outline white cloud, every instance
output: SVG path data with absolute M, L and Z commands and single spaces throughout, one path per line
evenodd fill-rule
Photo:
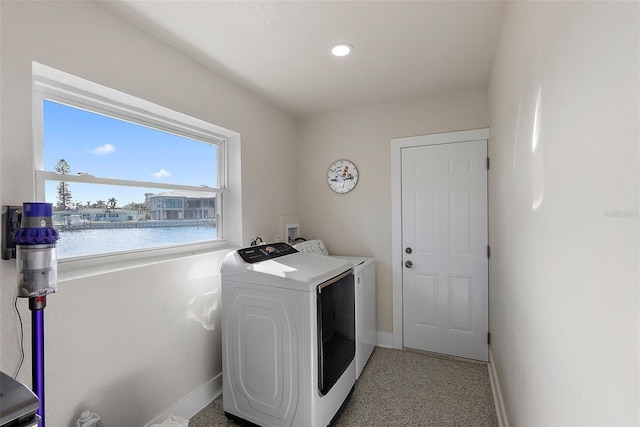
M 158 170 L 160 171 L 154 173 L 153 176 L 157 179 L 159 179 L 171 176 L 171 174 L 167 171 L 163 169 Z
M 92 151 L 90 152 L 96 155 L 103 155 L 108 154 L 115 151 L 117 149 L 111 144 L 107 144 L 99 146 Z

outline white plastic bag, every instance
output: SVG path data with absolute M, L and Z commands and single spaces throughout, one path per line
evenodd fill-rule
M 165 421 L 160 424 L 154 424 L 148 427 L 188 427 L 189 423 L 189 420 L 178 416 L 174 414 L 170 414 Z
M 77 427 L 104 427 L 104 425 L 97 414 L 89 411 L 84 411 L 81 415 L 76 424 Z

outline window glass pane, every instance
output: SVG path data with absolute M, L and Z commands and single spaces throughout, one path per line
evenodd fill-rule
M 185 243 L 218 239 L 218 233 L 216 209 L 218 198 L 216 193 L 179 190 L 164 190 L 79 183 L 70 183 L 47 181 L 45 185 L 46 201 L 54 205 L 53 222 L 60 235 L 57 245 L 58 257 L 62 259 L 71 257 L 149 248 Z M 66 209 L 61 209 L 60 202 L 62 188 L 66 190 L 76 201 L 75 194 L 92 194 L 85 201 L 74 203 Z
M 98 177 L 153 182 L 168 182 L 182 185 L 218 187 L 218 145 L 185 137 L 57 103 L 46 99 L 43 104 L 44 118 L 44 170 L 55 171 L 60 160 L 64 159 L 68 167 L 67 173 L 74 174 L 86 173 Z
M 81 256 L 96 255 L 125 251 L 164 247 L 172 244 L 191 243 L 206 240 L 211 240 L 211 234 L 215 233 L 215 228 L 199 227 L 173 227 L 151 228 L 91 228 L 76 230 L 60 230 L 60 238 L 57 243 L 57 251 L 58 259 L 62 259 Z

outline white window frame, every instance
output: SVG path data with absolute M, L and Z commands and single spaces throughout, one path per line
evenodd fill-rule
M 59 261 L 59 272 L 63 277 L 65 272 L 83 274 L 98 267 L 136 263 L 152 258 L 155 263 L 158 259 L 175 257 L 238 246 L 242 240 L 241 235 L 240 134 L 124 93 L 38 63 L 32 62 L 33 99 L 33 154 L 37 201 L 45 201 L 45 181 L 60 181 L 60 174 L 44 170 L 43 104 L 46 99 L 145 126 L 218 145 L 218 188 L 205 188 L 211 192 L 216 192 L 222 200 L 218 231 L 219 239 L 196 243 L 172 244 L 159 248 L 151 248 L 70 258 Z M 168 190 L 195 190 L 192 186 L 143 182 L 87 176 L 64 175 L 64 182 L 148 187 Z

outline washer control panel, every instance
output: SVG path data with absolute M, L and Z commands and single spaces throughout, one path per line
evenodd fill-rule
M 238 254 L 244 261 L 251 264 L 291 254 L 299 252 L 289 245 L 283 242 L 274 243 L 239 249 Z

